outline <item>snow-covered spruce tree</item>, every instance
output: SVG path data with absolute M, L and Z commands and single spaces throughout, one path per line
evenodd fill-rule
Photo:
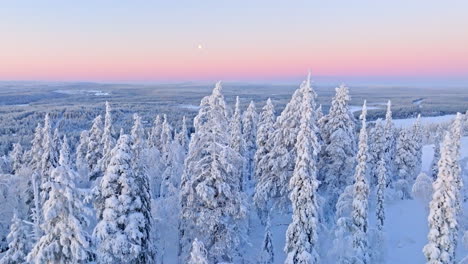
M 316 250 L 317 244 L 318 214 L 317 191 L 319 183 L 316 178 L 317 170 L 316 166 L 318 149 L 317 130 L 316 121 L 313 113 L 315 109 L 312 105 L 312 90 L 303 90 L 303 100 L 301 108 L 302 117 L 296 145 L 297 156 L 294 171 L 289 183 L 290 193 L 290 198 L 293 210 L 292 221 L 287 230 L 285 251 L 287 255 L 285 263 L 290 264 L 310 264 L 319 262 L 319 257 Z
M 398 175 L 397 181 L 395 183 L 397 189 L 402 192 L 401 194 L 403 199 L 407 199 L 411 197 L 410 192 L 410 187 L 415 179 L 417 175 L 417 167 L 418 163 L 417 159 L 417 148 L 416 143 L 413 136 L 412 129 L 402 128 L 399 134 L 397 145 L 397 151 L 395 159 L 395 164 L 397 169 Z
M 245 158 L 245 170 L 247 174 L 246 176 L 247 180 L 252 180 L 254 171 L 254 157 L 257 148 L 256 143 L 257 128 L 258 116 L 255 105 L 253 101 L 251 101 L 247 109 L 243 114 L 242 127 L 242 133 L 244 138 L 245 148 L 244 156 Z
M 198 241 L 198 240 L 196 237 L 192 244 L 192 250 L 191 248 L 190 258 L 188 264 L 208 264 L 207 256 L 207 252 L 204 246 L 203 242 Z
M 229 126 L 230 128 L 230 147 L 234 150 L 239 153 L 242 158 L 242 168 L 241 172 L 242 172 L 241 178 L 240 185 L 241 190 L 245 188 L 246 178 L 245 163 L 246 163 L 244 155 L 245 155 L 245 145 L 244 138 L 242 132 L 242 116 L 240 108 L 240 101 L 237 95 L 234 112 L 231 118 Z
M 163 119 L 160 143 L 161 141 L 161 152 L 163 160 L 166 166 L 169 162 L 170 150 L 171 143 L 172 145 L 173 137 L 172 126 L 170 125 L 166 115 L 165 116 L 164 114 Z
M 145 217 L 147 213 L 141 197 L 147 194 L 141 193 L 142 189 L 138 184 L 138 180 L 137 176 L 132 168 L 132 151 L 130 145 L 130 137 L 127 135 L 121 135 L 115 147 L 111 152 L 111 159 L 106 171 L 100 181 L 98 188 L 98 194 L 96 198 L 96 204 L 104 205 L 96 208 L 98 222 L 94 230 L 93 235 L 95 239 L 97 250 L 97 258 L 99 263 L 152 263 L 152 254 L 150 254 L 148 233 L 151 232 L 151 226 Z
M 92 127 L 88 133 L 88 137 L 87 152 L 85 157 L 87 164 L 87 170 L 89 174 L 89 179 L 94 180 L 101 176 L 102 173 L 98 165 L 99 161 L 103 158 L 103 147 L 101 143 L 101 138 L 103 133 L 102 126 L 102 118 L 99 114 L 93 121 Z
M 51 128 L 51 123 L 49 114 L 46 114 L 44 124 L 42 135 L 43 136 L 42 141 L 42 158 L 40 164 L 41 188 L 41 203 L 44 204 L 47 200 L 49 196 L 50 184 L 49 185 L 51 170 L 57 166 L 57 158 L 55 154 L 55 148 L 52 135 Z
M 30 212 L 31 218 L 33 222 L 33 232 L 34 240 L 38 240 L 42 236 L 42 232 L 41 225 L 43 223 L 42 206 L 40 192 L 41 180 L 39 172 L 34 171 L 31 177 L 31 186 L 30 186 L 32 194 L 31 199 Z
M 438 164 L 439 168 L 438 176 L 433 185 L 434 192 L 429 207 L 430 212 L 428 218 L 429 225 L 428 244 L 424 245 L 423 252 L 426 255 L 427 263 L 455 263 L 455 252 L 458 227 L 457 216 L 457 203 L 458 191 L 456 179 L 458 160 L 456 145 L 453 140 L 455 136 L 448 132 L 445 136 L 441 150 L 441 157 Z
M 254 202 L 258 210 L 259 216 L 264 222 L 268 211 L 264 205 L 266 192 L 263 192 L 261 188 L 267 190 L 270 188 L 269 184 L 271 184 L 269 171 L 270 167 L 269 163 L 270 159 L 266 155 L 271 151 L 273 142 L 270 138 L 273 134 L 276 128 L 275 124 L 276 116 L 274 106 L 269 97 L 259 117 L 257 135 L 256 139 L 257 149 L 254 159 L 255 161 L 255 170 L 256 190 L 254 198 Z
M 135 182 L 138 192 L 141 204 L 141 212 L 143 215 L 147 224 L 147 228 L 142 231 L 147 239 L 148 240 L 144 246 L 147 248 L 148 259 L 154 259 L 154 253 L 153 246 L 150 240 L 152 223 L 151 212 L 151 200 L 149 179 L 147 171 L 148 164 L 146 164 L 145 155 L 146 151 L 145 132 L 143 126 L 141 117 L 137 114 L 133 114 L 134 124 L 131 130 L 131 141 L 130 145 L 132 152 L 132 169 L 135 176 Z
M 386 142 L 385 146 L 385 150 L 387 169 L 387 175 L 388 175 L 387 179 L 388 185 L 392 185 L 397 177 L 397 169 L 395 163 L 396 149 L 397 139 L 398 135 L 397 135 L 394 123 L 393 123 L 391 107 L 391 101 L 389 100 L 387 104 L 386 118 L 384 127 L 385 141 Z
M 207 247 L 209 263 L 230 262 L 240 262 L 239 246 L 243 238 L 243 229 L 241 225 L 244 221 L 246 213 L 245 195 L 240 191 L 241 157 L 238 152 L 231 148 L 229 143 L 228 122 L 224 98 L 221 92 L 221 85 L 218 81 L 211 95 L 203 98 L 201 102 L 199 112 L 194 120 L 195 133 L 192 135 L 181 184 L 180 203 L 181 207 L 180 234 L 180 261 L 184 263 L 189 259 L 190 246 L 196 237 Z
M 14 214 L 10 227 L 10 231 L 7 237 L 9 242 L 8 249 L 0 259 L 0 264 L 21 264 L 26 263 L 26 257 L 30 249 L 30 245 L 29 230 L 27 226 L 23 222 L 23 220 L 17 217 L 17 214 Z
M 142 153 L 145 147 L 145 133 L 141 117 L 137 114 L 136 113 L 133 115 L 134 123 L 131 130 L 131 136 L 132 142 L 131 146 L 135 156 L 135 159 L 133 159 L 134 164 L 135 163 L 133 167 L 136 168 L 140 166 L 138 163 L 140 161 Z
M 264 159 L 265 155 L 270 152 L 272 146 L 268 144 L 273 142 L 269 141 L 269 139 L 274 132 L 275 128 L 276 115 L 274 105 L 269 97 L 265 105 L 262 109 L 262 111 L 259 117 L 257 129 L 256 142 L 257 148 L 254 159 L 255 163 L 255 177 L 257 181 L 258 181 L 265 176 L 263 172 L 267 170 L 268 167 L 266 162 L 269 159 Z
M 52 154 L 54 161 L 55 164 L 58 164 L 58 161 L 60 153 L 60 149 L 62 144 L 61 137 L 62 137 L 59 131 L 58 127 L 56 127 L 53 133 L 52 138 L 52 143 L 53 141 L 52 148 Z
M 387 178 L 386 174 L 387 174 L 385 161 L 385 157 L 383 155 L 380 160 L 378 162 L 376 168 L 377 166 L 376 173 L 378 178 L 377 187 L 377 203 L 376 210 L 377 222 L 377 226 L 378 230 L 382 231 L 384 226 L 385 216 L 385 191 L 387 182 L 386 178 Z
M 412 128 L 412 133 L 415 149 L 415 167 L 413 171 L 414 178 L 415 180 L 416 176 L 420 173 L 422 164 L 422 153 L 423 141 L 422 143 L 423 135 L 423 129 L 421 126 L 420 118 L 420 114 L 419 114 Z
M 442 140 L 442 135 L 443 133 L 439 131 L 436 136 L 434 141 L 434 155 L 432 160 L 430 170 L 431 168 L 431 176 L 434 180 L 437 178 L 438 172 L 438 162 L 440 158 L 441 153 L 440 152 Z
M 365 101 L 360 118 L 363 121 L 359 135 L 357 158 L 357 164 L 355 172 L 354 190 L 352 207 L 353 241 L 354 258 L 353 263 L 362 263 L 364 264 L 369 263 L 369 249 L 367 237 L 368 227 L 368 205 L 369 187 L 367 181 L 367 162 L 368 148 L 367 141 L 366 118 L 367 110 Z
M 32 144 L 31 149 L 27 152 L 26 157 L 27 161 L 29 165 L 33 171 L 37 171 L 39 174 L 40 168 L 40 162 L 42 158 L 42 156 L 43 148 L 42 150 L 43 130 L 41 124 L 38 124 L 35 129 L 34 135 L 33 139 L 31 143 Z
M 274 262 L 274 251 L 272 237 L 271 229 L 271 225 L 269 217 L 268 218 L 267 223 L 265 227 L 265 233 L 259 258 L 258 259 L 258 263 L 261 264 L 273 264 Z
M 44 222 L 42 228 L 44 233 L 32 250 L 28 255 L 28 261 L 35 263 L 88 263 L 91 256 L 91 240 L 85 229 L 88 224 L 88 220 L 87 216 L 92 213 L 83 202 L 83 195 L 76 187 L 74 182 L 77 174 L 70 168 L 69 161 L 69 149 L 68 142 L 65 137 L 61 150 L 58 167 L 54 168 L 51 173 L 50 181 L 43 185 L 49 189 L 49 198 L 43 205 Z
M 162 125 L 162 121 L 160 115 L 157 115 L 154 120 L 153 125 L 150 132 L 149 139 L 149 145 L 150 147 L 154 147 L 158 149 L 161 153 L 162 148 L 161 147 L 161 141 Z
M 349 92 L 346 86 L 342 85 L 336 89 L 336 94 L 332 101 L 332 104 L 329 113 L 321 121 L 321 137 L 323 141 L 323 146 L 320 155 L 320 171 L 317 178 L 322 182 L 321 187 L 322 193 L 327 195 L 327 203 L 325 211 L 332 211 L 339 196 L 347 185 L 352 183 L 353 172 L 355 167 L 356 146 L 355 127 L 355 122 L 352 114 L 349 110 L 348 104 L 350 100 Z
M 33 140 L 31 142 L 31 149 L 25 153 L 25 163 L 32 171 L 31 177 L 28 181 L 28 187 L 26 191 L 26 204 L 28 205 L 31 216 L 33 221 L 37 224 L 40 219 L 39 215 L 40 215 L 42 210 L 35 210 L 40 203 L 40 199 L 35 200 L 35 187 L 40 188 L 40 169 L 43 149 L 42 148 L 42 135 L 43 129 L 41 125 L 42 124 L 38 124 L 35 129 Z M 35 228 L 36 232 L 41 230 L 39 228 Z M 34 215 L 37 218 L 34 221 Z M 40 194 L 38 189 L 37 195 Z
M 162 174 L 162 180 L 159 193 L 161 197 L 166 197 L 176 195 L 178 196 L 181 177 L 183 173 L 184 168 L 183 167 L 184 162 L 186 153 L 184 148 L 180 145 L 178 141 L 174 140 L 170 146 L 170 149 L 167 163 L 164 170 Z
M 270 201 L 280 208 L 285 209 L 290 202 L 288 198 L 288 184 L 293 172 L 296 155 L 296 150 L 295 146 L 300 125 L 300 119 L 301 113 L 300 108 L 302 104 L 302 95 L 305 90 L 312 92 L 311 101 L 311 105 L 315 110 L 315 99 L 316 95 L 310 84 L 310 73 L 306 80 L 302 83 L 299 89 L 295 91 L 290 101 L 276 121 L 275 125 L 277 128 L 268 140 L 268 145 L 272 146 L 270 152 L 264 157 L 265 161 L 261 161 L 264 165 L 262 169 L 264 177 L 260 178 L 255 189 L 254 201 L 260 209 L 268 207 Z M 315 121 L 315 112 L 313 118 Z
M 80 136 L 78 144 L 76 147 L 76 160 L 75 165 L 78 172 L 80 173 L 82 182 L 87 182 L 88 180 L 88 173 L 87 169 L 88 167 L 86 157 L 88 150 L 88 132 L 89 131 L 85 130 L 80 133 Z
M 456 198 L 455 202 L 457 210 L 458 215 L 461 211 L 463 202 L 461 193 L 460 193 L 463 187 L 463 183 L 461 175 L 461 168 L 458 159 L 460 156 L 461 139 L 463 131 L 462 132 L 463 126 L 463 115 L 457 113 L 456 117 L 450 127 L 450 133 L 452 137 L 453 149 L 454 160 L 453 167 L 455 186 L 457 189 L 456 194 Z
M 383 123 L 381 119 L 377 119 L 375 123 L 375 127 L 371 131 L 369 135 L 369 165 L 368 167 L 370 179 L 370 186 L 378 186 L 379 177 L 378 173 L 379 173 L 378 163 L 382 160 L 383 157 L 385 163 L 386 161 L 385 146 L 386 148 L 385 128 Z M 387 168 L 384 169 L 387 171 Z
M 24 153 L 21 144 L 17 143 L 15 143 L 14 145 L 13 143 L 13 148 L 11 152 L 9 153 L 9 157 L 12 164 L 12 173 L 15 174 L 16 174 L 23 165 L 24 159 Z
M 100 172 L 101 171 L 105 171 L 106 167 L 110 160 L 110 153 L 112 149 L 115 145 L 115 140 L 113 136 L 114 132 L 114 130 L 112 124 L 112 119 L 111 112 L 112 110 L 109 102 L 107 100 L 106 102 L 106 110 L 105 115 L 103 132 L 100 143 L 102 147 L 102 157 L 99 161 Z
M 177 135 L 176 137 L 178 142 L 185 150 L 186 151 L 188 151 L 189 142 L 190 140 L 189 136 L 189 132 L 187 126 L 186 116 L 184 114 L 182 121 L 182 126 L 181 130 Z

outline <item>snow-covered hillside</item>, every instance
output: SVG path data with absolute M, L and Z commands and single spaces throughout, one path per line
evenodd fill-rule
M 325 114 L 316 104 L 316 95 L 309 76 L 294 93 L 281 113 L 276 113 L 273 101 L 268 99 L 260 111 L 253 100 L 243 112 L 239 96 L 232 107 L 225 102 L 221 82 L 216 84 L 212 92 L 202 99 L 193 122 L 193 133 L 189 133 L 186 117 L 182 118 L 181 129 L 176 131 L 166 115 L 157 115 L 151 127 L 145 127 L 140 114 L 133 114 L 133 126 L 116 129 L 111 104 L 107 101 L 104 115 L 95 116 L 89 129 L 82 131 L 79 140 L 70 142 L 51 115 L 45 114 L 44 123 L 37 124 L 29 150 L 17 143 L 9 154 L 0 159 L 0 204 L 2 209 L 0 216 L 0 263 L 182 263 L 197 264 L 242 263 L 246 264 L 351 263 L 424 263 L 428 260 L 455 263 L 467 254 L 462 241 L 463 232 L 468 228 L 466 189 L 460 184 L 468 175 L 468 137 L 462 137 L 468 121 L 464 115 L 398 120 L 392 120 L 392 102 L 387 102 L 385 119 L 368 126 L 366 100 L 363 104 L 358 121 L 353 116 L 348 87 L 342 85 L 336 88 L 329 112 Z

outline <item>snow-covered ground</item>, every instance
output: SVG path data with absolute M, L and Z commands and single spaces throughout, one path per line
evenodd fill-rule
M 186 104 L 183 104 L 179 105 L 179 107 L 185 109 L 193 111 L 198 111 L 199 107 L 200 106 L 194 105 Z
M 57 93 L 71 95 L 86 95 L 103 96 L 107 96 L 110 94 L 107 92 L 105 92 L 97 90 L 56 90 L 53 92 Z
M 362 105 L 360 106 L 355 106 L 351 105 L 350 107 L 349 105 L 349 111 L 353 113 L 359 111 L 363 110 L 362 109 Z M 367 110 L 371 110 L 380 109 L 380 107 L 374 106 L 367 106 Z
M 443 116 L 423 117 L 421 117 L 421 124 L 436 124 L 448 122 L 454 119 L 456 115 L 443 115 Z M 409 118 L 405 119 L 395 119 L 393 120 L 396 127 L 401 128 L 409 127 L 414 124 L 417 118 Z

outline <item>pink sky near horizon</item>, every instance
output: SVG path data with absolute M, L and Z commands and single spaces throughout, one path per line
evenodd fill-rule
M 0 80 L 89 81 L 118 81 L 201 80 L 224 79 L 236 80 L 279 79 L 303 75 L 310 69 L 314 75 L 327 76 L 417 76 L 468 77 L 468 19 L 463 9 L 467 4 L 461 0 L 452 6 L 432 0 L 411 2 L 396 0 L 392 3 L 378 4 L 365 0 L 357 1 L 372 7 L 367 9 L 349 5 L 339 9 L 336 5 L 302 1 L 294 7 L 278 1 L 269 8 L 260 5 L 245 9 L 232 3 L 217 6 L 216 1 L 197 9 L 172 4 L 168 6 L 161 4 L 134 6 L 120 3 L 110 8 L 106 4 L 97 9 L 93 1 L 83 1 L 83 10 L 77 10 L 76 6 L 53 0 L 46 0 L 58 6 L 56 10 L 34 7 L 34 1 L 18 0 L 22 4 L 7 6 L 0 14 L 4 21 L 0 26 Z M 319 9 L 321 13 L 309 15 L 309 11 Z M 113 19 L 106 19 L 101 15 L 110 13 Z M 91 14 L 84 6 L 93 8 Z M 420 6 L 428 8 L 423 13 Z M 198 49 L 200 43 L 204 48 Z

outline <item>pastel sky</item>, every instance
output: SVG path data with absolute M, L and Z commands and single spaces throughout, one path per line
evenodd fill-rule
M 83 0 L 75 1 L 53 0 L 15 0 L 2 2 L 0 10 L 0 80 L 95 81 L 191 81 L 224 79 L 236 81 L 263 80 L 287 80 L 302 76 L 310 69 L 315 76 L 346 76 L 354 78 L 414 78 L 468 79 L 468 1 L 412 0 L 377 1 L 373 0 L 280 0 L 192 0 L 157 1 L 145 0 Z

